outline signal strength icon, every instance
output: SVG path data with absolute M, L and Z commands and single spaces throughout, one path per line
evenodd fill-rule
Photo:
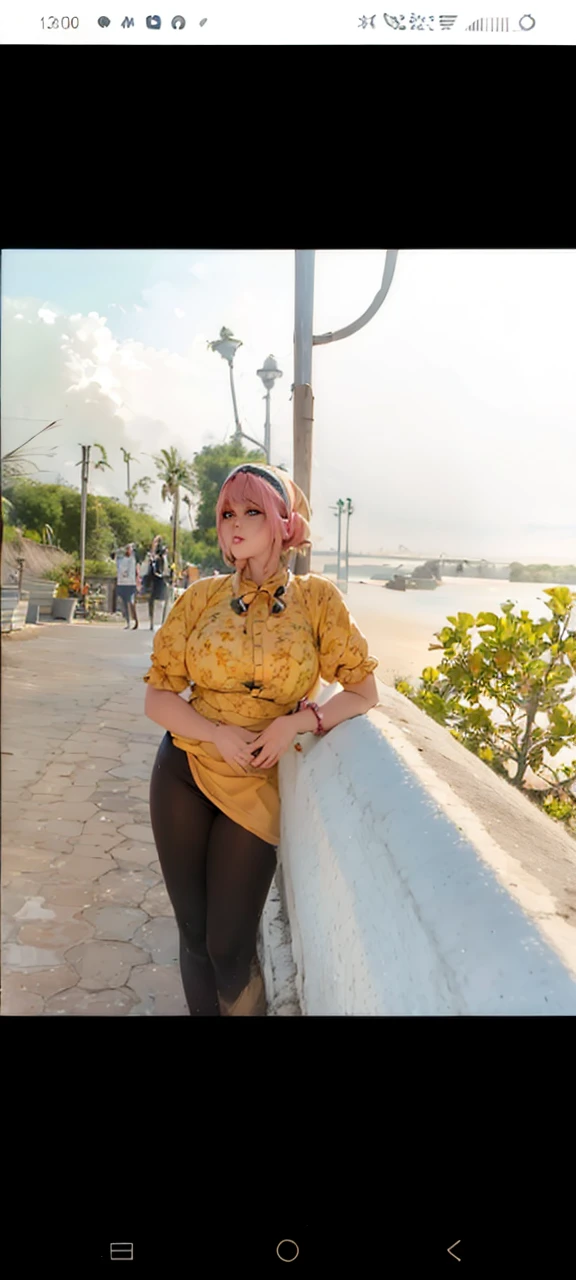
M 456 16 L 439 16 L 439 24 L 441 30 L 445 30 L 449 29 L 453 26 L 456 21 Z
M 509 18 L 484 18 L 475 21 L 465 29 L 465 30 L 484 32 L 507 32 L 509 29 Z

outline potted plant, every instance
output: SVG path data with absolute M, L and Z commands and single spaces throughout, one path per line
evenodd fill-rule
M 85 584 L 82 590 L 80 576 L 74 568 L 64 568 L 58 576 L 58 583 L 53 606 L 53 617 L 58 620 L 63 620 L 69 622 L 73 620 L 78 604 L 87 594 L 89 590 L 89 584 Z

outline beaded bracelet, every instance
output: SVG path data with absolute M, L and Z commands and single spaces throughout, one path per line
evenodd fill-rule
M 325 732 L 323 724 L 323 718 L 322 713 L 317 703 L 311 701 L 305 698 L 300 701 L 298 706 L 298 710 L 309 709 L 313 711 L 317 721 L 317 727 L 315 731 L 315 736 L 322 736 Z

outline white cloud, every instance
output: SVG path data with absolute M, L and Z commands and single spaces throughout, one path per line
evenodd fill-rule
M 22 313 L 17 313 L 14 318 L 17 320 L 25 319 Z
M 203 262 L 197 262 L 188 268 L 189 273 L 196 277 L 198 280 L 205 280 L 209 273 L 209 268 L 207 263 Z
M 38 317 L 46 324 L 53 325 L 57 317 L 57 313 L 54 312 L 47 308 L 40 308 L 37 313 Z
M 185 318 L 186 312 L 179 308 L 175 308 L 174 313 L 177 318 L 181 319 Z

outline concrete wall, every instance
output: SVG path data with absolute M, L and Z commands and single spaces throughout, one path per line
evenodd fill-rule
M 373 712 L 337 727 L 323 739 L 303 738 L 304 752 L 291 751 L 281 760 L 282 830 L 280 854 L 284 898 L 291 931 L 297 993 L 304 1015 L 576 1014 L 576 843 L 568 834 L 393 689 L 380 685 L 380 704 Z

